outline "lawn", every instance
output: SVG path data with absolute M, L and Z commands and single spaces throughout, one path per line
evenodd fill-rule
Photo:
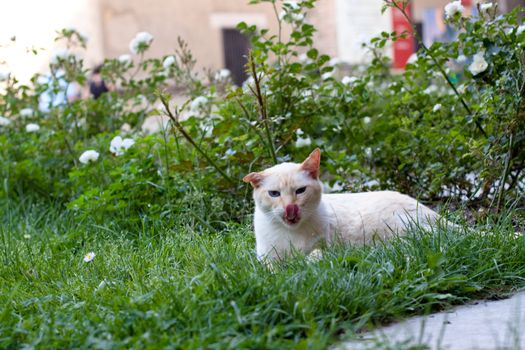
M 70 212 L 53 205 L 3 201 L 0 232 L 0 348 L 36 348 L 40 349 L 79 348 L 111 349 L 120 348 L 276 348 L 323 348 L 352 336 L 356 332 L 414 314 L 421 314 L 478 298 L 498 298 L 525 285 L 525 238 L 516 236 L 508 222 L 482 228 L 459 229 L 441 228 L 429 233 L 414 229 L 409 236 L 367 247 L 340 246 L 327 249 L 321 261 L 309 261 L 298 255 L 270 270 L 256 260 L 254 252 L 254 239 L 249 220 L 241 224 L 231 223 L 224 230 L 205 234 L 190 225 L 177 224 L 177 219 L 151 220 L 144 216 L 140 230 L 128 231 L 113 224 L 96 225 L 80 221 Z M 84 256 L 90 252 L 96 253 L 93 261 L 85 262 Z

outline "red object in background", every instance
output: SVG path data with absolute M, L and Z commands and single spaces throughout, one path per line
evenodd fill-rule
M 471 6 L 472 4 L 472 0 L 461 0 L 462 5 L 465 6 Z
M 392 7 L 393 30 L 399 35 L 403 33 L 407 33 L 406 38 L 400 38 L 393 43 L 393 52 L 394 68 L 400 69 L 404 68 L 410 56 L 415 52 L 415 48 L 413 28 L 403 15 L 400 10 Z M 409 3 L 405 11 L 410 18 L 412 17 L 412 7 Z

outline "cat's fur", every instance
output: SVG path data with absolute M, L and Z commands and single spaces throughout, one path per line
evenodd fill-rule
M 438 214 L 411 197 L 392 191 L 383 191 L 358 193 L 322 194 L 322 186 L 319 180 L 320 150 L 316 148 L 303 163 L 283 163 L 260 172 L 247 174 L 243 180 L 252 184 L 254 191 L 255 209 L 254 220 L 257 254 L 259 258 L 279 258 L 285 256 L 292 248 L 310 254 L 323 240 L 329 244 L 335 241 L 354 243 L 367 243 L 376 238 L 385 239 L 395 234 L 402 234 L 411 223 L 427 227 L 439 219 Z M 297 189 L 301 192 L 305 186 L 303 193 L 296 193 Z

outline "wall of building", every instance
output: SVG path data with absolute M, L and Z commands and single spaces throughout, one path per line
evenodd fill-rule
M 389 11 L 382 14 L 381 9 L 383 5 L 383 0 L 367 0 L 366 2 L 361 0 L 335 0 L 336 15 L 335 20 L 336 24 L 338 56 L 342 59 L 352 64 L 361 63 L 367 60 L 366 52 L 362 48 L 363 43 L 378 35 L 383 31 L 391 31 L 392 23 L 391 15 Z
M 146 3 L 141 0 L 102 0 L 101 5 L 104 39 L 104 51 L 107 57 L 116 57 L 121 54 L 129 53 L 128 43 L 138 31 L 148 31 L 156 38 L 147 55 L 156 57 L 173 53 L 177 45 L 177 38 L 181 37 L 187 42 L 199 66 L 219 69 L 224 66 L 222 35 L 221 28 L 235 28 L 236 24 L 242 21 L 260 26 L 269 28 L 274 34 L 278 30 L 277 21 L 271 4 L 265 3 L 254 6 L 248 5 L 246 1 L 232 0 L 194 0 L 190 1 L 184 0 L 173 1 L 165 0 L 151 0 Z
M 106 57 L 116 57 L 129 51 L 128 44 L 138 31 L 147 31 L 155 35 L 155 41 L 147 55 L 156 57 L 173 53 L 179 36 L 186 40 L 200 68 L 208 67 L 214 69 L 222 68 L 224 64 L 221 29 L 234 27 L 238 22 L 243 21 L 270 29 L 272 33 L 277 33 L 279 27 L 271 4 L 248 5 L 246 0 L 45 0 L 4 1 L 0 15 L 0 66 L 10 69 L 21 81 L 27 81 L 34 72 L 45 71 L 53 50 L 62 45 L 54 41 L 56 30 L 66 27 L 74 27 L 89 36 L 88 49 L 83 55 L 88 67 L 94 66 Z M 382 0 L 320 0 L 306 19 L 317 28 L 314 39 L 315 45 L 321 52 L 355 63 L 362 61 L 361 43 L 384 30 L 391 31 L 391 13 L 380 14 Z M 413 0 L 414 18 L 421 22 L 426 8 L 443 8 L 450 0 Z M 504 10 L 525 2 L 525 0 L 500 0 L 500 7 Z M 35 47 L 40 53 L 36 57 L 28 51 Z M 16 45 L 9 44 L 12 36 L 17 38 Z M 284 36 L 289 32 L 285 25 Z
M 314 43 L 317 49 L 321 52 L 329 55 L 333 57 L 338 57 L 338 48 L 337 33 L 338 27 L 336 21 L 336 13 L 337 9 L 335 0 L 319 0 L 317 3 L 315 8 L 310 11 L 307 17 L 307 21 L 313 25 L 314 25 L 317 31 L 314 35 Z

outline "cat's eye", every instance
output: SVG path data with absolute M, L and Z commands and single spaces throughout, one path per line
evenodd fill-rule
M 280 192 L 278 191 L 268 191 L 269 196 L 272 197 L 278 197 L 280 196 Z
M 306 191 L 306 187 L 302 187 L 300 188 L 299 188 L 296 190 L 296 194 L 301 194 L 305 192 Z

